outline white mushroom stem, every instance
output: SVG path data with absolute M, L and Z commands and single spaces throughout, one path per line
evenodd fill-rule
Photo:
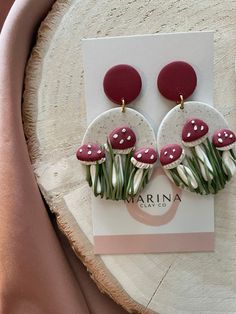
M 230 152 L 230 151 L 226 150 L 228 151 L 224 151 L 222 155 L 223 166 L 224 172 L 228 175 L 230 171 L 231 176 L 233 176 L 236 172 L 236 168 L 235 161 L 232 156 Z M 226 170 L 228 169 L 228 171 Z M 227 169 L 226 168 L 227 166 Z
M 136 171 L 136 172 L 133 179 L 133 191 L 132 191 L 131 187 L 129 190 L 129 194 L 131 194 L 133 192 L 133 194 L 136 194 L 138 190 L 142 180 L 143 174 L 144 169 L 140 168 Z
M 184 182 L 188 187 L 190 182 L 190 188 L 196 189 L 198 186 L 198 184 L 192 172 L 188 167 L 181 164 L 177 166 L 177 171 L 179 175 Z M 187 177 L 188 175 L 188 179 Z
M 113 166 L 112 169 L 112 184 L 114 188 L 118 186 L 120 184 L 121 188 L 123 186 L 124 182 L 123 166 L 122 161 L 121 155 L 117 154 L 119 155 L 115 155 L 114 160 Z
M 96 165 L 93 165 L 93 163 L 90 167 L 90 171 L 92 183 L 93 190 L 95 188 L 94 183 L 95 185 L 96 169 Z M 97 181 L 96 191 L 94 190 L 95 193 L 100 194 L 101 192 L 101 183 L 99 178 L 98 176 Z
M 213 174 L 212 176 L 213 170 L 212 166 L 206 154 L 202 148 L 198 145 L 196 146 L 195 147 L 195 151 L 197 155 L 200 160 L 200 162 L 199 162 L 202 175 L 205 181 L 208 181 L 213 179 Z M 209 177 L 208 177 L 206 172 L 205 165 L 209 170 Z
M 152 171 L 150 171 L 152 168 L 152 164 L 151 166 L 150 163 L 148 168 L 146 167 L 138 168 L 135 173 L 132 182 L 133 180 L 133 184 L 132 188 L 130 185 L 128 192 L 131 196 L 132 193 L 134 195 L 139 191 L 143 184 L 144 180 L 146 177 L 146 175 L 149 181 Z

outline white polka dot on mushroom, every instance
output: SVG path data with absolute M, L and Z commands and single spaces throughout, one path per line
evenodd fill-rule
M 93 153 L 90 151 L 88 151 L 88 155 L 91 155 Z
M 125 133 L 126 131 L 126 129 L 124 127 L 122 130 L 122 133 Z
M 168 156 L 171 158 L 169 159 L 173 159 L 174 158 L 173 155 Z
M 114 134 L 113 137 L 115 139 L 119 138 L 118 137 L 118 134 Z
M 194 127 L 194 131 L 197 131 L 198 128 L 196 124 Z
M 152 154 L 150 158 L 152 161 L 154 159 L 154 155 Z
M 124 139 L 121 139 L 119 143 L 122 144 L 124 143 Z
M 219 143 L 223 143 L 223 139 L 219 138 L 218 141 Z
M 128 141 L 131 140 L 131 136 L 129 135 L 127 138 Z
M 149 151 L 149 149 L 146 149 L 145 152 L 146 155 Z
M 100 154 L 101 154 L 101 150 L 98 150 L 97 153 Z
M 142 154 L 140 152 L 137 156 L 137 158 L 141 158 L 142 156 Z
M 88 146 L 87 144 L 87 148 L 91 148 L 91 147 L 90 143 Z
M 83 152 L 83 149 L 80 149 L 79 151 L 80 153 Z

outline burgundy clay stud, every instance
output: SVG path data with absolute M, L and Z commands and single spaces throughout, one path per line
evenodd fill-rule
M 137 70 L 133 67 L 129 65 L 125 64 L 118 64 L 109 69 L 106 73 L 104 78 L 103 85 L 104 91 L 107 97 L 113 102 L 117 104 L 122 105 L 123 100 L 126 105 L 132 102 L 137 98 L 140 93 L 142 86 L 142 81 L 140 75 Z

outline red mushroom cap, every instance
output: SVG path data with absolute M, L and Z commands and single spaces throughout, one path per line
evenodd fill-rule
M 118 153 L 124 154 L 128 153 L 133 149 L 136 142 L 136 136 L 132 129 L 127 126 L 124 126 L 116 128 L 109 134 L 108 138 L 111 145 L 114 151 Z
M 229 150 L 233 147 L 236 140 L 236 136 L 235 136 L 234 132 L 228 129 L 220 129 L 214 133 L 212 140 L 213 145 L 219 150 Z
M 180 145 L 176 144 L 169 144 L 161 148 L 160 153 L 160 161 L 162 165 L 165 169 L 171 169 L 176 167 L 181 163 L 184 158 L 184 151 Z
M 77 159 L 83 163 L 89 165 L 99 163 L 101 163 L 105 161 L 105 153 L 103 149 L 98 145 L 96 144 L 92 144 L 88 143 L 90 144 L 85 144 L 79 147 L 76 154 Z
M 189 120 L 188 120 L 184 126 L 182 132 L 182 139 L 185 146 L 192 147 L 197 145 L 204 141 L 206 139 L 209 129 L 208 125 L 202 120 L 201 119 L 193 118 Z
M 131 162 L 138 168 L 148 168 L 154 165 L 157 160 L 158 156 L 157 151 L 151 147 L 143 147 L 145 148 L 141 148 L 135 151 L 133 157 L 131 158 Z

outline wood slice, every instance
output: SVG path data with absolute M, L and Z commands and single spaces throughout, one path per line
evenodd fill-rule
M 57 217 L 58 224 L 69 240 L 75 252 L 85 265 L 100 289 L 108 294 L 131 313 L 216 313 L 236 313 L 236 305 L 236 182 L 235 177 L 223 192 L 218 193 L 215 200 L 216 248 L 214 253 L 176 254 L 120 255 L 94 256 L 93 251 L 93 244 L 91 216 L 90 191 L 85 182 L 75 158 L 75 152 L 86 130 L 83 71 L 81 47 L 81 38 L 88 37 L 113 36 L 165 32 L 215 30 L 215 104 L 228 120 L 232 128 L 236 126 L 236 86 L 234 68 L 234 62 L 236 51 L 236 4 L 235 0 L 223 1 L 216 0 L 200 1 L 190 0 L 186 1 L 162 0 L 158 1 L 140 0 L 124 1 L 60 0 L 55 3 L 52 10 L 40 27 L 37 43 L 33 50 L 27 69 L 23 108 L 24 126 L 33 167 L 40 188 L 48 204 Z

